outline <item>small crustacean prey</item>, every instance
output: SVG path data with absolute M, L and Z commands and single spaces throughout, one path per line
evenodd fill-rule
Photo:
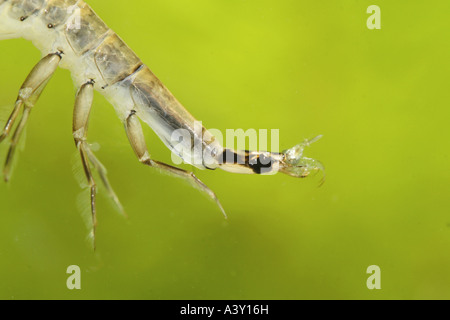
M 148 152 L 140 122 L 140 119 L 151 127 L 170 150 L 187 162 L 201 169 L 222 169 L 230 172 L 252 174 L 267 174 L 280 171 L 294 177 L 307 177 L 310 173 L 323 169 L 320 162 L 303 156 L 303 149 L 318 138 L 307 141 L 281 153 L 252 151 L 239 151 L 223 148 L 217 140 L 204 128 L 195 131 L 196 120 L 178 101 L 141 60 L 136 55 L 93 11 L 83 0 L 0 0 L 0 40 L 21 37 L 31 41 L 43 54 L 42 60 L 35 66 L 22 85 L 12 112 L 0 136 L 0 143 L 8 137 L 20 113 L 21 117 L 13 132 L 4 168 L 4 179 L 9 180 L 14 153 L 31 111 L 43 90 L 58 66 L 70 70 L 77 92 L 74 109 L 73 124 L 73 137 L 80 156 L 90 189 L 90 202 L 94 235 L 97 222 L 95 205 L 96 185 L 91 170 L 96 170 L 108 193 L 118 206 L 122 208 L 106 176 L 106 171 L 92 151 L 87 141 L 87 127 L 95 90 L 103 94 L 114 107 L 124 126 L 131 146 L 141 163 L 185 179 L 205 193 L 217 203 L 223 213 L 226 214 L 215 194 L 192 173 L 152 159 Z M 187 130 L 191 135 L 189 143 L 175 147 L 171 138 L 173 131 L 180 129 Z M 192 148 L 200 144 L 201 148 Z

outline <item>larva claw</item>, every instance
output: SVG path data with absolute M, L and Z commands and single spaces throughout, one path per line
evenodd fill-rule
M 304 178 L 308 176 L 312 173 L 318 173 L 319 171 L 323 172 L 323 177 L 320 184 L 324 184 L 323 183 L 325 179 L 324 167 L 320 161 L 311 158 L 303 157 L 304 149 L 320 139 L 323 135 L 321 135 L 309 140 L 305 140 L 304 142 L 282 152 L 283 159 L 280 162 L 280 171 L 291 176 L 300 178 Z

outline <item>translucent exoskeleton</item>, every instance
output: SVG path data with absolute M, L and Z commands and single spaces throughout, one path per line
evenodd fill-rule
M 97 223 L 96 214 L 96 199 L 97 187 L 91 171 L 96 170 L 109 195 L 123 212 L 122 207 L 107 178 L 105 169 L 87 143 L 87 129 L 95 90 L 99 91 L 113 105 L 125 128 L 131 146 L 141 164 L 160 169 L 172 175 L 184 178 L 215 201 L 224 215 L 224 210 L 214 192 L 196 177 L 193 173 L 153 159 L 147 148 L 140 120 L 149 125 L 169 149 L 187 162 L 201 169 L 222 169 L 229 172 L 251 174 L 268 174 L 279 171 L 294 177 L 302 178 L 323 169 L 320 162 L 303 156 L 303 150 L 319 137 L 304 142 L 283 152 L 240 151 L 223 148 L 205 128 L 195 131 L 196 120 L 180 103 L 140 59 L 94 12 L 83 0 L 0 0 L 0 40 L 22 37 L 31 41 L 42 52 L 43 57 L 32 70 L 21 87 L 13 110 L 0 136 L 0 143 L 11 135 L 9 149 L 3 171 L 5 181 L 10 180 L 10 170 L 16 147 L 30 114 L 43 90 L 58 66 L 70 70 L 77 91 L 73 116 L 73 136 L 90 189 L 90 201 L 94 236 Z M 171 139 L 172 133 L 179 128 L 191 133 L 191 143 L 175 148 Z M 202 148 L 192 148 L 198 144 Z

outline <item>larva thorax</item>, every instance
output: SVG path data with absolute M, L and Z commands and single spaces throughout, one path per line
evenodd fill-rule
M 45 55 L 51 52 L 62 51 L 65 57 L 61 63 L 61 67 L 70 69 L 77 85 L 81 84 L 89 78 L 95 81 L 101 87 L 110 86 L 126 78 L 142 66 L 142 62 L 134 53 L 95 13 L 84 1 L 70 0 L 0 0 L 0 13 L 1 17 L 0 26 L 0 32 L 5 29 L 33 42 L 36 47 Z

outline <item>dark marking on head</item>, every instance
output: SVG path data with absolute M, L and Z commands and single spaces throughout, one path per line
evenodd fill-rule
M 258 174 L 262 174 L 271 172 L 274 161 L 270 156 L 267 156 L 263 153 L 244 151 L 235 152 L 235 151 L 229 149 L 225 149 L 222 154 L 220 161 L 220 164 L 237 164 L 246 167 L 250 168 L 254 173 Z
M 237 164 L 246 165 L 248 162 L 248 154 L 244 155 L 245 156 L 240 155 L 232 150 L 228 149 L 224 149 L 220 160 L 220 164 Z
M 251 169 L 257 174 L 267 173 L 271 171 L 272 169 L 272 160 L 271 158 L 264 155 L 265 154 L 261 154 L 254 157 L 250 160 L 248 164 Z

